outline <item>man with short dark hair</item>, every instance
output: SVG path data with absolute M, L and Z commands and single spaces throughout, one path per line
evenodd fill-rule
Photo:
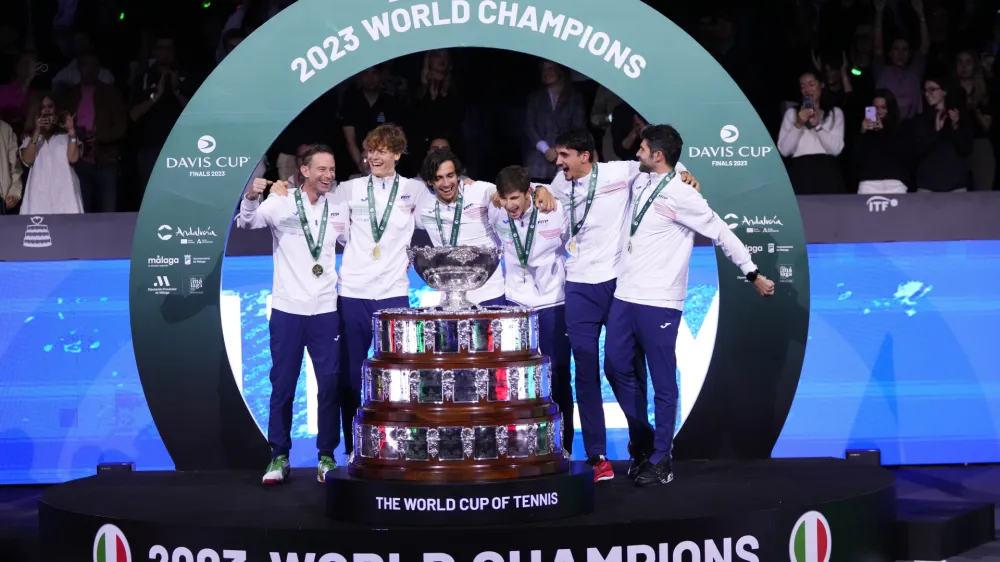
M 496 186 L 503 208 L 489 207 L 489 221 L 502 243 L 505 266 L 505 293 L 508 304 L 530 308 L 536 311 L 538 319 L 540 352 L 550 357 L 552 364 L 552 397 L 563 415 L 561 435 L 563 448 L 571 453 L 574 434 L 574 405 L 571 385 L 569 340 L 566 334 L 565 279 L 565 244 L 568 239 L 568 218 L 563 206 L 557 200 L 551 213 L 540 212 L 539 193 L 544 188 L 538 185 L 532 186 L 528 169 L 522 166 L 509 166 L 499 172 Z
M 638 156 L 641 173 L 632 184 L 630 220 L 621 259 L 622 267 L 608 315 L 605 353 L 607 374 L 626 417 L 646 417 L 646 375 L 638 376 L 634 363 L 636 347 L 642 347 L 648 363 L 654 391 L 655 435 L 652 442 L 632 442 L 633 446 L 649 452 L 648 460 L 640 466 L 635 481 L 640 487 L 672 482 L 671 452 L 675 426 L 678 391 L 676 376 L 675 344 L 686 295 L 689 266 L 696 232 L 712 240 L 743 273 L 761 295 L 773 295 L 775 285 L 758 272 L 747 249 L 722 218 L 711 209 L 698 191 L 682 181 L 676 172 L 684 143 L 677 131 L 667 124 L 644 128 Z
M 593 466 L 595 482 L 612 479 L 615 473 L 607 459 L 606 430 L 600 379 L 599 343 L 602 327 L 606 326 L 621 262 L 622 234 L 628 221 L 626 213 L 630 199 L 630 187 L 639 170 L 638 162 L 615 162 L 597 163 L 595 142 L 586 128 L 562 133 L 556 140 L 557 167 L 561 170 L 552 181 L 551 191 L 567 209 L 570 221 L 566 283 L 566 324 L 576 368 L 576 395 L 588 463 Z M 644 411 L 630 419 L 627 413 L 636 411 L 623 405 L 632 442 L 644 442 L 653 430 Z M 632 460 L 628 476 L 635 476 L 647 453 L 637 448 L 629 447 Z M 636 355 L 635 373 L 646 373 L 642 353 Z M 682 180 L 696 185 L 694 179 L 688 175 Z M 617 390 L 609 378 L 617 397 Z
M 346 223 L 346 209 L 336 203 L 330 193 L 334 185 L 335 161 L 331 148 L 318 144 L 304 152 L 300 170 L 306 181 L 286 197 L 269 197 L 262 204 L 259 200 L 267 184 L 254 183 L 241 202 L 238 225 L 243 228 L 270 228 L 274 244 L 274 281 L 271 316 L 269 322 L 272 366 L 270 376 L 272 387 L 267 435 L 273 455 L 263 478 L 263 484 L 280 484 L 290 475 L 289 455 L 294 396 L 306 348 L 312 360 L 318 389 L 318 481 L 323 482 L 328 471 L 335 468 L 334 451 L 339 444 L 340 424 L 338 405 L 338 377 L 340 369 L 340 322 L 337 307 L 336 245 Z M 287 182 L 275 182 L 275 188 L 288 190 Z

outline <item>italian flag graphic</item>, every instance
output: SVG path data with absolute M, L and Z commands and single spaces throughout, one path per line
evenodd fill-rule
M 801 516 L 793 529 L 789 547 L 791 562 L 829 562 L 830 558 L 832 545 L 830 527 L 828 522 L 822 514 L 816 511 L 811 511 Z
M 113 525 L 103 525 L 95 538 L 93 557 L 93 562 L 131 562 L 130 550 L 127 542 L 121 530 Z

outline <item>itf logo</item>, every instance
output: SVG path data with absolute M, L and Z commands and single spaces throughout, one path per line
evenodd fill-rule
M 869 198 L 866 202 L 869 212 L 885 212 L 891 207 L 897 207 L 899 203 L 898 199 L 894 198 L 891 199 L 883 196 L 874 196 Z
M 739 131 L 737 127 L 733 125 L 726 125 L 721 128 L 720 135 L 721 140 L 727 144 L 731 144 L 737 141 L 739 137 Z
M 831 556 L 832 544 L 830 525 L 824 516 L 816 511 L 810 511 L 799 518 L 793 529 L 789 544 L 789 554 L 791 562 L 829 562 Z
M 198 139 L 197 145 L 199 150 L 204 154 L 208 154 L 212 153 L 215 149 L 217 145 L 216 141 L 213 136 L 208 135 L 204 135 Z
M 105 524 L 98 530 L 93 547 L 93 562 L 132 562 L 130 548 L 128 542 L 122 531 L 117 526 L 110 524 Z

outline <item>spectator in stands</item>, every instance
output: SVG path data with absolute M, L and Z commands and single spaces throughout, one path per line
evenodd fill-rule
M 636 110 L 626 103 L 620 103 L 612 112 L 611 134 L 613 151 L 605 156 L 607 162 L 616 160 L 629 161 L 634 160 L 642 142 L 640 135 L 641 131 L 649 124 Z
M 590 117 L 590 125 L 603 132 L 600 147 L 600 161 L 612 161 L 617 159 L 612 129 L 613 123 L 613 112 L 623 101 L 619 96 L 603 85 L 600 85 L 596 94 Z
M 941 78 L 930 78 L 924 81 L 924 93 L 928 108 L 914 120 L 911 133 L 915 150 L 915 156 L 918 163 L 914 176 L 916 191 L 950 192 L 967 190 L 971 180 L 968 160 L 973 151 L 974 126 L 968 113 L 964 108 L 964 96 L 954 94 L 961 91 L 958 85 L 953 86 Z
M 452 151 L 451 143 L 447 138 L 443 137 L 436 137 L 430 140 L 428 145 L 428 149 L 427 153 L 429 154 L 436 151 L 444 149 L 445 150 Z
M 52 80 L 52 89 L 58 94 L 81 83 L 80 56 L 95 54 L 95 47 L 89 34 L 83 31 L 77 31 L 73 37 L 73 51 L 75 56 L 65 67 L 56 74 Z M 100 82 L 111 85 L 115 82 L 114 75 L 106 68 L 99 66 L 98 77 Z
M 76 129 L 82 141 L 82 151 L 74 169 L 80 181 L 85 212 L 115 212 L 117 208 L 120 144 L 125 137 L 128 121 L 127 110 L 124 101 L 116 88 L 101 79 L 101 68 L 97 55 L 88 52 L 77 58 L 81 83 L 70 88 L 60 105 L 76 113 Z
M 13 212 L 20 202 L 22 191 L 22 168 L 20 159 L 18 155 L 18 145 L 17 136 L 12 127 L 0 119 L 0 215 Z
M 845 192 L 845 184 L 837 158 L 844 149 L 844 116 L 842 110 L 829 103 L 823 94 L 823 85 L 815 72 L 810 71 L 802 74 L 799 79 L 800 91 L 803 100 L 801 104 L 786 111 L 780 129 L 777 145 L 780 154 L 786 158 L 786 168 L 796 194 L 828 194 Z
M 875 110 L 875 119 L 871 120 L 864 116 L 861 120 L 860 134 L 855 145 L 853 162 L 860 181 L 858 188 L 858 194 L 902 194 L 907 192 L 910 179 L 910 167 L 912 159 L 912 149 L 905 128 L 900 122 L 898 104 L 893 94 L 887 90 L 877 90 L 871 103 Z
M 23 203 L 20 210 L 21 215 L 66 214 L 78 214 L 84 212 L 79 181 L 73 169 L 79 158 L 79 145 L 73 116 L 66 112 L 58 113 L 55 99 L 49 94 L 40 94 L 32 105 L 28 115 L 28 121 L 31 125 L 26 129 L 20 152 L 22 162 L 30 168 Z
M 238 28 L 226 30 L 222 35 L 221 54 L 218 58 L 217 62 L 219 62 L 231 53 L 246 38 L 246 34 L 244 30 Z
M 395 97 L 383 92 L 381 83 L 382 79 L 381 69 L 376 65 L 361 72 L 356 78 L 356 87 L 350 88 L 345 92 L 341 114 L 343 121 L 342 131 L 351 157 L 359 173 L 368 174 L 368 169 L 361 143 L 370 131 L 381 125 L 389 123 L 401 123 L 404 117 L 402 104 Z
M 993 121 L 993 109 L 990 90 L 976 51 L 966 48 L 957 54 L 955 60 L 955 73 L 958 83 L 966 95 L 966 105 L 973 124 L 974 136 L 972 153 L 969 158 L 972 180 L 971 188 L 975 190 L 992 190 L 995 176 L 996 164 L 993 145 L 990 139 Z
M 920 38 L 919 50 L 913 54 L 909 40 L 902 36 L 893 39 L 887 59 L 884 52 L 885 44 L 884 32 L 886 0 L 874 0 L 875 10 L 874 39 L 874 51 L 875 57 L 873 67 L 876 88 L 889 89 L 895 96 L 899 104 L 901 117 L 908 120 L 921 112 L 921 82 L 926 66 L 927 57 L 930 47 L 929 33 L 923 10 L 923 0 L 910 0 L 919 20 Z
M 0 86 L 0 119 L 5 121 L 17 130 L 24 128 L 34 83 L 42 67 L 37 58 L 36 54 L 32 52 L 25 52 L 19 56 L 12 79 L 7 84 Z
M 139 179 L 140 202 L 162 147 L 173 127 L 196 88 L 183 69 L 177 64 L 175 39 L 171 33 L 160 32 L 153 38 L 152 49 L 153 60 L 146 70 L 140 74 L 132 88 L 131 105 L 129 116 L 135 127 L 135 138 Z
M 542 88 L 536 91 L 528 98 L 526 132 L 530 145 L 527 149 L 524 159 L 534 181 L 549 183 L 557 172 L 556 163 L 555 141 L 559 134 L 567 131 L 586 127 L 586 114 L 582 97 L 573 87 L 568 69 L 552 61 L 543 61 L 540 66 Z
M 462 127 L 466 111 L 466 105 L 461 89 L 459 75 L 455 73 L 451 53 L 446 49 L 425 52 L 419 83 L 413 102 L 411 124 L 406 136 L 416 142 L 415 146 L 420 146 L 431 141 L 435 137 L 447 137 L 452 143 L 462 146 Z
M 851 67 L 850 71 L 860 73 L 852 80 L 856 87 L 863 92 L 874 91 L 874 79 L 872 71 L 872 66 L 874 62 L 874 30 L 871 23 L 864 23 L 856 27 L 848 56 Z

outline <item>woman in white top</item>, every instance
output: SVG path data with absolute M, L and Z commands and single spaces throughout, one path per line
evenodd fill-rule
M 778 138 L 777 147 L 782 156 L 786 158 L 786 166 L 795 194 L 824 194 L 845 192 L 845 184 L 838 158 L 844 147 L 844 116 L 842 110 L 827 103 L 823 96 L 823 85 L 815 72 L 809 71 L 801 75 L 799 81 L 803 102 L 797 107 L 789 108 L 785 113 Z
M 29 115 L 29 126 L 20 150 L 20 156 L 23 163 L 30 168 L 23 203 L 19 213 L 23 215 L 67 214 L 84 213 L 79 179 L 72 168 L 80 157 L 79 142 L 75 133 L 74 116 L 68 114 L 58 115 L 55 102 L 51 96 L 43 95 L 34 103 Z

